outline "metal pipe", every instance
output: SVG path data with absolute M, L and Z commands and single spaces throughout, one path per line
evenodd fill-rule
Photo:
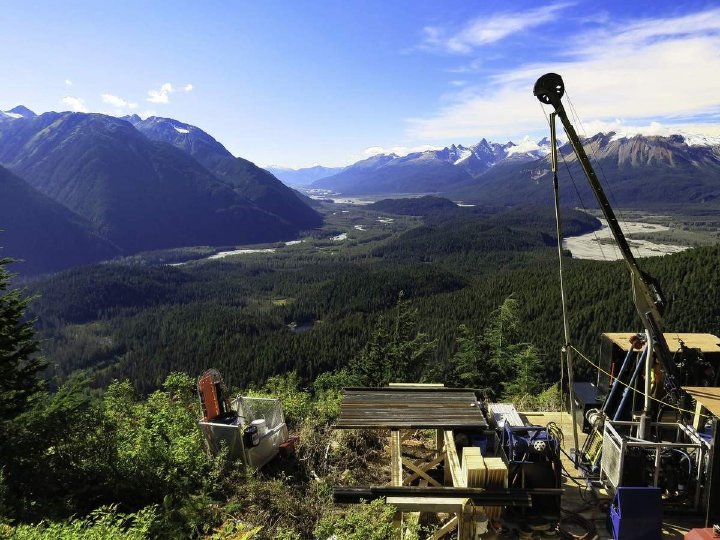
M 608 416 L 615 414 L 615 403 L 617 400 L 617 396 L 623 386 L 622 384 L 622 379 L 630 364 L 635 351 L 635 350 L 632 344 L 626 355 L 608 396 L 605 401 L 602 408 L 602 412 Z
M 559 264 L 560 289 L 565 345 L 565 350 L 567 357 L 567 364 L 570 410 L 573 426 L 573 439 L 575 451 L 573 455 L 574 467 L 578 469 L 579 457 L 579 441 L 576 414 L 574 388 L 573 349 L 570 345 L 570 335 L 564 287 L 563 270 L 562 237 L 562 227 L 559 200 L 559 193 L 557 169 L 557 144 L 555 119 L 557 113 L 550 113 L 551 161 L 553 175 L 553 181 L 556 223 L 557 245 Z
M 661 453 L 662 447 L 657 447 L 655 451 L 655 455 L 654 468 L 655 468 L 653 476 L 653 486 L 658 487 L 660 473 L 661 457 Z
M 627 387 L 625 388 L 621 402 L 613 418 L 613 421 L 619 421 L 628 403 L 631 394 L 634 394 L 634 387 L 641 368 L 643 367 L 648 348 L 647 349 L 647 342 L 638 360 L 638 362 L 629 382 Z
M 653 343 L 652 337 L 650 331 L 646 329 L 647 357 L 645 361 L 644 402 L 643 410 L 640 418 L 640 422 L 638 430 L 638 437 L 642 439 L 647 439 L 648 433 L 648 423 L 650 420 L 651 397 L 650 399 L 651 383 L 651 378 Z

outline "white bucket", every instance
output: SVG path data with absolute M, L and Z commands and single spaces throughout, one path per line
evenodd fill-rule
M 258 419 L 251 422 L 251 425 L 255 426 L 257 429 L 258 434 L 261 438 L 265 436 L 266 435 L 268 431 L 267 424 L 265 419 Z

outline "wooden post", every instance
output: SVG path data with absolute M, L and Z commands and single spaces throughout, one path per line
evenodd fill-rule
M 473 540 L 474 536 L 474 523 L 473 519 L 474 515 L 474 508 L 472 502 L 468 499 L 466 499 L 462 506 L 461 512 L 458 515 L 458 540 Z
M 697 431 L 699 430 L 702 423 L 702 419 L 703 415 L 702 414 L 703 408 L 702 404 L 700 400 L 696 400 L 696 405 L 693 420 L 693 428 Z
M 400 430 L 392 430 L 390 436 L 391 471 L 391 486 L 402 486 L 402 462 L 400 440 Z
M 391 486 L 402 486 L 403 482 L 401 446 L 400 442 L 401 438 L 399 430 L 392 430 L 390 436 L 391 470 Z M 393 520 L 393 524 L 395 531 L 395 539 L 402 540 L 403 534 L 403 512 L 398 510 L 395 515 Z

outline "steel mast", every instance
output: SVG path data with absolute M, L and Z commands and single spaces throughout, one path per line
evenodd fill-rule
M 630 272 L 634 304 L 643 324 L 652 346 L 665 374 L 665 383 L 674 389 L 676 381 L 677 371 L 668 346 L 663 334 L 662 314 L 665 303 L 664 298 L 657 282 L 650 276 L 641 270 L 619 225 L 618 221 L 578 136 L 568 117 L 561 100 L 565 92 L 565 87 L 561 76 L 554 73 L 547 73 L 538 79 L 534 87 L 533 93 L 542 103 L 552 105 L 561 121 L 569 140 L 599 204 L 612 234 Z M 646 400 L 641 430 L 643 439 L 645 435 L 645 425 L 649 411 L 649 377 L 646 377 Z

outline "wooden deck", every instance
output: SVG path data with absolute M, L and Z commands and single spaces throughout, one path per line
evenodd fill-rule
M 488 427 L 485 419 L 477 404 L 474 391 L 466 389 L 451 389 L 434 386 L 395 386 L 380 388 L 348 388 L 344 389 L 339 418 L 334 427 L 338 429 L 429 429 L 452 429 L 466 427 L 479 428 Z

